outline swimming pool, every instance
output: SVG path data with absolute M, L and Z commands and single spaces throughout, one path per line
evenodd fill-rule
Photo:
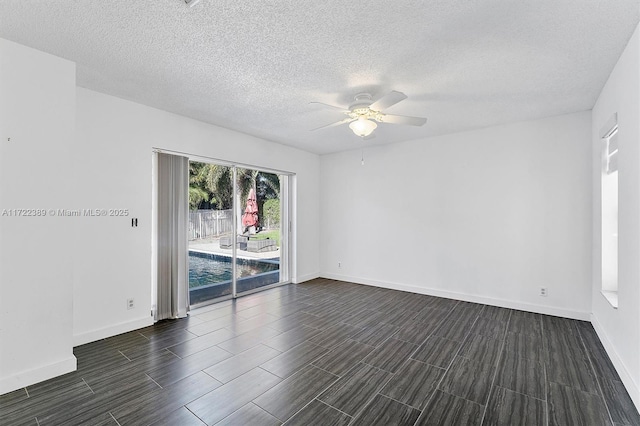
M 217 254 L 193 251 L 189 251 L 189 282 L 191 305 L 215 298 L 231 294 L 232 264 L 230 257 Z M 237 259 L 237 289 L 239 293 L 279 282 L 279 259 Z

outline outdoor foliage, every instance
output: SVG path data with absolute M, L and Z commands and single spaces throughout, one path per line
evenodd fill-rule
M 189 199 L 191 209 L 215 209 L 222 210 L 231 209 L 233 205 L 233 173 L 230 167 L 212 164 L 196 162 L 190 162 Z M 249 169 L 237 168 L 237 184 L 241 201 L 246 199 L 251 188 L 256 188 L 258 207 L 261 215 L 264 201 L 274 199 L 279 199 L 280 184 L 279 175 Z
M 203 204 L 214 200 L 213 199 L 211 192 L 207 190 L 204 184 L 206 171 L 204 166 L 207 165 L 203 163 L 191 162 L 189 164 L 189 203 L 190 209 L 194 210 Z
M 280 223 L 280 203 L 279 199 L 269 199 L 264 202 L 263 209 L 263 216 L 262 223 L 264 227 L 270 228 Z
M 205 190 L 199 187 L 189 185 L 189 201 L 190 209 L 193 210 L 197 209 L 203 202 L 208 202 L 210 198 L 210 194 Z

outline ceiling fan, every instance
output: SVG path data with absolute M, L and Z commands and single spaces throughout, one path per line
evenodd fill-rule
M 427 120 L 426 118 L 387 114 L 382 111 L 394 105 L 407 98 L 404 93 L 396 91 L 391 92 L 374 102 L 372 102 L 372 96 L 368 93 L 360 93 L 354 96 L 354 100 L 347 109 L 340 107 L 319 102 L 310 102 L 313 104 L 318 104 L 339 111 L 348 116 L 345 119 L 323 126 L 313 129 L 313 131 L 336 126 L 348 123 L 351 130 L 358 136 L 365 138 L 369 138 L 373 137 L 372 133 L 377 127 L 377 122 L 382 123 L 421 126 L 425 124 Z

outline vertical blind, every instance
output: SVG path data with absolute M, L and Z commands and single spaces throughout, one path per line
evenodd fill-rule
M 187 157 L 158 153 L 158 186 L 158 202 L 157 277 L 157 308 L 155 314 L 155 320 L 186 317 L 189 306 L 188 277 L 188 245 L 187 238 L 188 216 L 188 193 L 189 161 Z

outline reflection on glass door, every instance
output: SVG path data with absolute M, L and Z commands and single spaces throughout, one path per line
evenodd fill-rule
M 254 291 L 289 280 L 287 255 L 289 235 L 288 222 L 289 176 L 252 169 L 191 161 L 190 166 L 190 178 L 189 197 L 190 206 L 189 227 L 189 281 L 191 305 L 197 305 Z

